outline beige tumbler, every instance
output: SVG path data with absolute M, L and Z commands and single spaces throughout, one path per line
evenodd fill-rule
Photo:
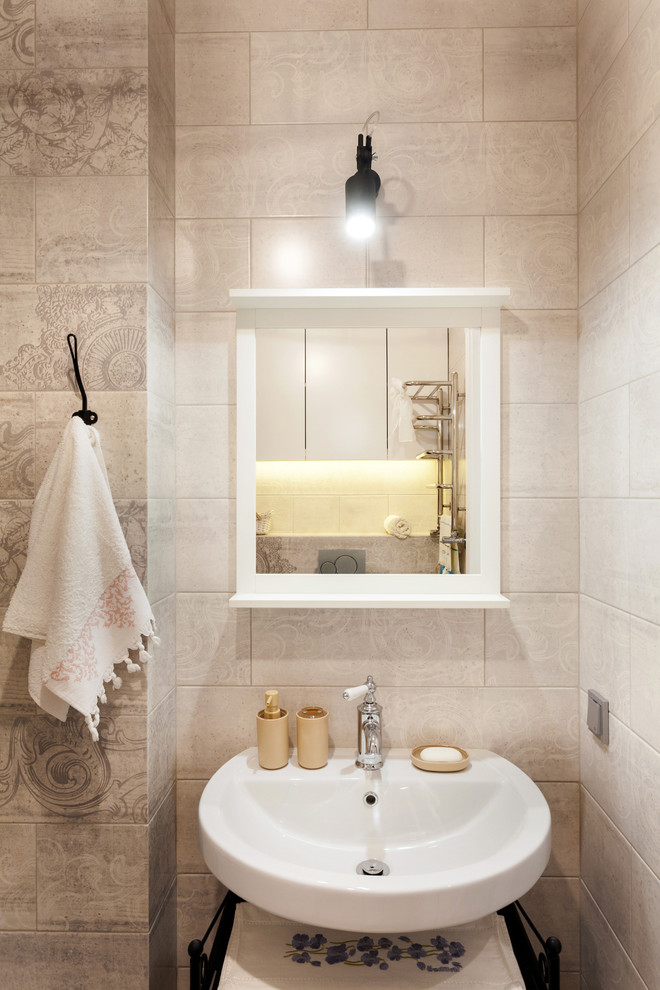
M 297 724 L 297 746 L 298 762 L 301 767 L 309 769 L 317 769 L 326 765 L 328 761 L 328 714 L 326 710 L 320 707 L 311 706 L 303 708 L 297 712 L 296 718 Z

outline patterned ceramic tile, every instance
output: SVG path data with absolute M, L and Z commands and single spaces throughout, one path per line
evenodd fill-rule
M 230 288 L 243 288 L 249 284 L 249 226 L 246 220 L 178 220 L 176 226 L 176 294 L 177 308 L 184 311 L 228 309 L 230 303 L 228 293 Z
M 579 776 L 578 736 L 579 730 L 577 689 L 556 687 L 534 688 L 492 687 L 483 692 L 481 711 L 482 723 L 481 727 L 482 745 L 515 763 L 536 781 L 564 781 L 577 780 Z
M 234 406 L 195 406 L 178 406 L 176 425 L 176 495 L 181 498 L 235 498 L 236 427 Z M 213 436 L 213 444 L 208 443 L 209 436 Z
M 343 218 L 329 219 L 294 218 L 290 219 L 268 219 L 251 221 L 251 286 L 261 288 L 349 287 L 364 288 L 366 263 L 364 244 L 347 237 Z
M 630 744 L 631 772 L 631 788 L 633 803 L 630 827 L 626 834 L 636 852 L 656 874 L 660 868 L 660 837 L 655 826 L 660 809 L 660 798 L 656 784 L 660 770 L 660 754 L 635 735 L 632 735 Z
M 98 177 L 37 179 L 37 271 L 39 280 L 44 282 L 107 281 L 144 281 L 146 274 L 146 247 L 147 181 L 145 177 L 119 176 Z
M 147 166 L 147 80 L 145 71 L 104 69 L 88 70 L 67 69 L 54 71 L 6 72 L 0 74 L 0 109 L 3 125 L 0 131 L 0 167 L 16 175 L 31 176 L 115 174 L 145 174 Z
M 483 126 L 483 149 L 486 160 L 487 195 L 484 212 L 498 214 L 573 214 L 576 208 L 577 163 L 576 158 L 576 125 L 571 122 L 491 122 Z
M 175 881 L 170 888 L 161 910 L 151 931 L 149 942 L 149 985 L 164 990 L 177 990 L 177 970 L 176 947 L 177 915 L 177 885 Z
M 147 439 L 146 448 L 147 470 L 147 491 L 150 498 L 163 499 L 174 498 L 175 490 L 175 408 L 173 403 L 153 394 L 149 394 L 147 402 Z
M 578 782 L 539 782 L 538 786 L 544 795 L 550 807 L 552 820 L 552 849 L 549 862 L 544 872 L 544 876 L 578 876 L 580 872 L 579 841 L 581 824 L 580 807 L 580 790 Z
M 521 902 L 536 924 L 545 935 L 552 934 L 557 936 L 562 943 L 561 962 L 561 970 L 573 971 L 578 970 L 580 965 L 579 948 L 579 882 L 577 878 L 552 878 L 542 877 L 527 895 L 521 898 Z
M 584 303 L 616 278 L 628 267 L 630 259 L 629 246 L 630 235 L 629 164 L 627 159 L 602 186 L 579 215 L 580 303 Z
M 660 336 L 657 332 L 658 321 L 660 314 L 660 245 L 633 266 L 628 272 L 629 300 L 629 322 L 632 340 L 631 369 L 633 378 L 660 371 Z
M 577 499 L 505 498 L 502 502 L 502 585 L 504 592 L 576 592 L 578 587 L 578 514 Z
M 621 4 L 619 0 L 599 0 L 587 4 L 584 14 L 579 23 L 577 36 L 578 102 L 578 113 L 582 113 L 628 36 L 628 12 L 626 4 Z
M 379 213 L 384 216 L 472 215 L 493 212 L 556 214 L 575 211 L 575 126 L 570 122 L 498 123 L 431 123 L 423 128 L 410 124 L 381 124 L 374 135 L 374 147 L 386 167 L 379 166 L 383 183 L 379 197 Z M 349 137 L 347 126 L 311 124 L 307 126 L 183 127 L 178 130 L 178 198 L 180 214 L 190 216 L 338 216 L 344 213 L 343 184 L 354 169 L 355 136 Z M 303 173 L 299 166 L 300 160 L 307 162 Z
M 544 402 L 575 402 L 577 397 L 577 317 L 574 311 L 520 311 L 502 310 L 502 403 Z
M 650 329 L 656 325 L 654 318 L 642 320 L 640 329 L 631 329 L 630 282 L 632 273 L 625 273 L 592 298 L 580 309 L 579 360 L 579 386 L 580 400 L 585 400 L 601 394 L 629 382 L 633 374 L 631 366 L 637 334 L 646 339 L 649 351 L 656 349 L 654 342 L 655 333 Z M 640 262 L 636 269 L 645 263 Z
M 657 106 L 660 90 L 660 75 L 657 71 L 657 52 L 660 45 L 660 9 L 657 3 L 651 3 L 628 38 L 580 119 L 579 149 L 580 161 L 580 205 L 585 204 L 630 151 L 653 121 L 652 107 Z
M 82 0 L 73 7 L 65 0 L 49 0 L 48 5 L 40 5 L 37 27 L 38 64 L 43 67 L 112 65 L 117 66 L 147 66 L 147 7 L 138 0 L 120 0 L 110 5 L 101 0 Z
M 33 282 L 35 274 L 35 261 L 34 257 L 35 243 L 34 223 L 35 219 L 35 199 L 34 180 L 25 178 L 5 177 L 0 179 L 0 283 L 19 282 Z
M 624 945 L 630 946 L 631 876 L 631 849 L 629 844 L 587 792 L 583 790 L 581 808 L 581 879 Z
M 178 959 L 180 965 L 190 964 L 187 948 L 192 939 L 202 937 L 213 917 L 226 891 L 225 887 L 215 877 L 208 875 L 189 875 L 183 874 L 178 877 L 177 915 L 178 919 Z
M 640 617 L 656 623 L 660 614 L 660 556 L 657 551 L 660 544 L 660 498 L 646 498 L 644 499 L 631 499 L 627 507 L 627 519 L 626 534 L 631 550 L 630 593 L 631 611 Z
M 485 611 L 486 647 L 486 684 L 494 686 L 519 685 L 573 686 L 577 684 L 578 666 L 578 600 L 576 595 L 509 595 L 511 606 L 508 610 L 491 609 Z
M 3 0 L 0 4 L 0 63 L 5 66 L 28 66 L 34 64 L 35 4 L 33 0 L 17 4 L 11 0 Z
M 0 608 L 8 605 L 25 563 L 31 512 L 31 502 L 21 501 L 0 501 L 0 544 L 3 549 L 2 560 L 0 564 Z
M 33 497 L 35 493 L 34 480 L 34 396 L 30 394 L 0 393 L 0 498 L 7 499 L 17 498 L 24 499 Z
M 112 718 L 102 713 L 99 727 L 100 743 L 92 742 L 82 717 L 70 715 L 66 723 L 42 714 L 30 717 L 8 715 L 0 716 L 3 762 L 0 766 L 1 795 L 0 800 L 0 821 L 28 820 L 33 822 L 83 819 L 90 823 L 119 823 L 140 824 L 146 821 L 146 744 L 144 719 L 129 716 Z
M 148 712 L 152 712 L 157 705 L 174 689 L 176 676 L 176 663 L 175 624 L 176 604 L 174 594 L 153 604 L 152 608 L 155 620 L 157 633 L 160 640 L 160 646 L 150 642 L 149 647 L 153 662 L 145 670 L 147 684 Z
M 177 684 L 232 684 L 237 685 L 250 683 L 251 666 L 250 659 L 250 611 L 246 609 L 236 609 L 228 606 L 228 595 L 214 594 L 178 594 L 177 599 Z
M 146 826 L 89 825 L 78 823 L 74 829 L 69 825 L 38 825 L 37 830 L 37 905 L 39 929 L 52 931 L 143 931 L 148 922 L 148 835 Z
M 625 500 L 609 498 L 593 499 L 582 498 L 580 505 L 580 553 L 581 563 L 580 590 L 584 594 L 620 609 L 629 610 L 630 600 L 630 534 L 628 530 L 628 508 Z M 649 533 L 642 539 L 648 541 Z
M 177 315 L 176 340 L 176 401 L 183 404 L 235 403 L 235 313 L 182 313 Z
M 153 288 L 147 287 L 147 364 L 148 368 L 147 387 L 150 393 L 155 394 L 167 401 L 174 401 L 175 393 L 175 315 L 173 310 L 158 294 Z
M 632 860 L 632 883 L 633 889 L 631 927 L 631 956 L 638 971 L 649 987 L 657 985 L 660 980 L 660 961 L 653 946 L 654 934 L 660 921 L 660 882 L 657 877 L 639 857 L 633 853 Z
M 581 403 L 579 409 L 580 479 L 580 496 L 585 497 L 626 497 L 630 490 L 630 444 L 629 389 L 623 386 Z
M 626 724 L 630 724 L 631 667 L 630 620 L 629 614 L 584 596 L 580 599 L 580 684 L 584 691 L 592 687 L 609 700 L 611 713 Z
M 500 26 L 512 27 L 530 25 L 572 25 L 575 19 L 575 4 L 566 0 L 540 0 L 532 5 L 522 0 L 501 0 L 495 5 L 487 0 L 473 0 L 469 3 L 457 3 L 453 0 L 407 0 L 405 6 L 394 5 L 388 0 L 368 0 L 369 24 L 370 28 L 435 28 L 449 26 L 495 27 Z
M 235 505 L 233 500 L 219 499 L 177 499 L 176 555 L 176 575 L 177 591 L 188 592 L 233 592 L 235 583 L 235 535 L 234 531 Z
M 35 872 L 36 850 L 36 827 L 25 823 L 17 824 L 2 823 L 0 827 L 0 930 L 33 930 L 36 926 L 36 879 Z
M 377 105 L 380 121 L 403 120 L 482 120 L 482 54 L 481 31 L 452 29 L 440 31 L 398 31 L 291 33 L 252 34 L 251 39 L 251 118 L 254 123 L 299 122 L 353 122 L 366 119 Z
M 25 714 L 29 715 L 35 712 L 36 708 L 28 692 L 28 669 L 30 654 L 30 640 L 0 631 L 0 706 L 6 713 Z M 0 628 L 4 617 L 6 610 L 0 609 Z
M 369 287 L 398 287 L 446 285 L 459 286 L 483 285 L 483 222 L 481 217 L 381 217 L 377 229 L 369 245 Z
M 658 670 L 657 659 L 660 649 L 660 627 L 654 623 L 646 622 L 633 616 L 631 620 L 631 641 L 630 645 L 631 667 L 631 710 L 630 727 L 652 746 L 659 749 L 660 731 L 655 711 L 655 699 L 657 695 Z
M 161 98 L 167 109 L 168 114 L 173 120 L 175 113 L 175 46 L 174 29 L 168 11 L 160 0 L 148 0 L 148 67 L 151 86 L 159 92 Z
M 486 217 L 485 238 L 485 263 L 486 285 L 511 287 L 509 305 L 513 308 L 545 308 L 562 309 L 573 308 L 577 302 L 577 225 L 575 217 L 567 216 L 544 217 Z
M 172 595 L 175 590 L 175 514 L 174 499 L 150 499 L 148 503 L 148 522 L 145 535 L 145 562 L 148 557 L 149 572 L 146 586 L 150 601 L 156 603 Z
M 624 987 L 628 990 L 648 990 L 626 953 L 616 935 L 609 926 L 598 907 L 587 890 L 583 887 L 581 893 L 580 931 L 582 970 L 590 975 L 590 982 L 598 986 Z
M 174 213 L 175 181 L 175 134 L 174 121 L 158 89 L 152 88 L 149 94 L 149 162 L 150 176 L 160 189 L 164 200 L 164 207 L 156 207 L 156 216 L 161 219 Z
M 202 858 L 199 848 L 198 831 L 198 806 L 201 795 L 207 781 L 203 780 L 178 780 L 176 788 L 177 810 L 176 818 L 177 822 L 176 836 L 177 840 L 177 862 L 179 874 L 207 873 L 208 869 Z
M 631 773 L 631 753 L 634 736 L 616 717 L 609 716 L 610 738 L 609 745 L 604 745 L 586 728 L 587 692 L 581 690 L 580 727 L 580 782 L 624 836 L 631 836 L 634 820 L 633 789 L 635 785 Z
M 172 787 L 151 820 L 148 831 L 149 878 L 148 887 L 149 911 L 149 923 L 151 928 L 167 898 L 176 877 L 176 811 L 175 788 Z
M 577 404 L 515 404 L 502 406 L 501 462 L 502 466 L 501 492 L 504 497 L 523 497 L 568 498 L 577 496 L 578 480 L 578 457 L 576 429 L 577 423 Z M 540 436 L 549 442 L 539 442 Z
M 230 217 L 288 215 L 330 216 L 344 214 L 344 181 L 354 169 L 354 132 L 341 125 L 312 126 L 308 127 L 263 126 L 241 127 L 179 127 L 177 133 L 177 204 L 179 217 Z
M 81 372 L 86 389 L 103 390 L 139 390 L 145 387 L 146 373 L 145 321 L 145 287 L 132 284 L 109 285 L 48 285 L 10 290 L 4 298 L 1 310 L 4 330 L 0 330 L 0 386 L 6 390 L 70 390 L 68 375 L 72 370 L 66 335 L 74 331 L 78 340 L 78 353 Z
M 58 933 L 36 932 L 3 934 L 0 938 L 0 956 L 3 961 L 3 990 L 22 990 L 43 985 L 45 973 L 51 985 L 64 987 L 68 985 L 90 986 L 99 985 L 106 990 L 143 990 L 148 984 L 148 934 L 130 934 Z
M 88 407 L 98 413 L 97 428 L 100 438 L 112 494 L 115 499 L 134 499 L 145 498 L 147 494 L 147 434 L 146 425 L 147 397 L 145 392 L 87 392 Z M 40 485 L 62 438 L 63 431 L 72 413 L 81 407 L 80 397 L 71 393 L 59 392 L 37 393 L 36 410 L 36 483 Z
M 177 11 L 177 32 L 226 32 L 282 30 L 353 29 L 366 27 L 366 0 L 327 0 L 321 7 L 306 0 L 283 0 L 275 8 L 258 0 L 226 0 L 220 5 L 214 0 L 178 0 Z
M 148 756 L 147 771 L 148 815 L 151 820 L 170 791 L 176 778 L 176 735 L 173 729 L 175 718 L 175 693 L 173 689 L 166 697 L 149 715 L 147 721 L 147 734 Z
M 184 125 L 231 125 L 248 123 L 250 118 L 249 96 L 250 82 L 250 37 L 247 33 L 178 34 L 176 41 L 177 123 Z
M 660 123 L 656 122 L 632 150 L 630 157 L 630 227 L 631 241 L 630 248 L 631 262 L 635 261 L 657 245 L 660 238 L 660 207 L 657 194 L 657 176 L 660 170 Z
M 576 30 L 572 27 L 539 27 L 535 28 L 505 28 L 487 29 L 484 33 L 484 119 L 489 120 L 574 120 L 576 115 L 575 100 L 576 73 L 575 58 Z
M 283 533 L 290 534 L 293 529 L 293 508 L 294 498 L 270 496 L 257 496 L 257 511 L 273 511 L 271 532 L 266 536 L 258 536 L 256 554 L 257 573 L 315 573 L 318 569 L 318 554 L 320 550 L 344 549 L 349 553 L 358 547 L 365 552 L 365 573 L 386 574 L 434 573 L 438 558 L 437 542 L 428 535 L 432 523 L 426 525 L 426 535 L 408 537 L 404 542 L 385 535 L 357 535 L 309 536 L 275 535 L 279 527 Z M 376 521 L 376 525 L 382 526 L 382 514 Z M 412 516 L 406 509 L 406 516 L 412 522 Z M 343 497 L 340 501 L 340 513 L 344 502 Z
M 483 684 L 484 631 L 483 614 L 478 611 L 428 610 L 393 611 L 377 609 L 325 610 L 276 610 L 261 609 L 253 611 L 252 622 L 253 682 L 264 684 L 272 680 L 285 684 L 305 684 L 312 675 L 318 683 L 347 686 L 355 677 L 355 657 L 367 664 L 377 683 L 386 685 L 413 684 L 428 686 Z

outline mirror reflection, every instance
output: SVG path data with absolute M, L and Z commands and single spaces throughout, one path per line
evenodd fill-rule
M 469 572 L 468 521 L 466 517 L 466 390 L 478 388 L 478 383 L 466 381 L 466 330 L 459 328 L 382 327 L 334 328 L 324 327 L 256 330 L 256 534 L 256 573 L 295 573 L 456 574 Z

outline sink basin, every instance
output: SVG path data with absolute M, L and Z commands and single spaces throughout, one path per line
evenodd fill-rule
M 487 750 L 471 750 L 469 767 L 457 773 L 433 773 L 413 767 L 408 750 L 386 750 L 382 771 L 366 771 L 356 768 L 354 750 L 335 750 L 326 767 L 315 771 L 298 768 L 295 753 L 287 766 L 275 772 L 259 768 L 256 749 L 247 749 L 220 768 L 206 785 L 199 804 L 200 847 L 207 866 L 227 887 L 251 903 L 277 915 L 315 925 L 369 933 L 423 930 L 476 920 L 523 895 L 540 877 L 550 855 L 550 813 L 544 797 L 532 780 L 510 762 Z M 371 861 L 384 865 L 382 876 L 358 873 L 361 863 Z

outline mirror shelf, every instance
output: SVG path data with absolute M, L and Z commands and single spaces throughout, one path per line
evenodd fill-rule
M 465 608 L 508 607 L 509 601 L 500 593 L 500 309 L 509 295 L 508 289 L 460 288 L 456 289 L 382 289 L 232 290 L 231 299 L 237 313 L 237 544 L 236 592 L 229 602 L 233 607 L 346 608 Z M 298 331 L 308 334 L 318 333 L 332 342 L 352 332 L 385 329 L 387 334 L 397 334 L 401 350 L 416 335 L 454 329 L 465 338 L 465 380 L 471 383 L 463 395 L 467 428 L 465 458 L 469 483 L 464 493 L 466 518 L 464 559 L 467 573 L 314 573 L 258 573 L 257 560 L 265 542 L 277 556 L 278 538 L 256 534 L 257 492 L 258 355 L 257 340 L 268 340 L 271 354 L 277 331 Z M 382 532 L 382 542 L 397 545 L 398 541 Z M 349 542 L 359 546 L 361 537 L 357 534 Z

